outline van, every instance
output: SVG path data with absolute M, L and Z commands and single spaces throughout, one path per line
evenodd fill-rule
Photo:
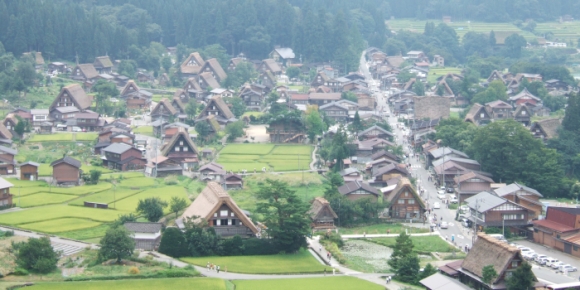
M 488 236 L 496 239 L 503 242 L 506 241 L 507 241 L 503 235 L 501 234 L 488 234 Z
M 550 267 L 552 267 L 552 265 L 558 263 L 556 262 L 560 262 L 557 259 L 553 258 L 547 258 L 545 261 L 545 266 Z

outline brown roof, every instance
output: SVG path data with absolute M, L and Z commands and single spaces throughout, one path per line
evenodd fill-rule
M 391 56 L 386 58 L 386 62 L 391 66 L 397 68 L 401 66 L 404 63 L 405 59 L 401 56 Z
M 193 74 L 198 74 L 201 69 L 205 63 L 203 59 L 198 52 L 194 52 L 189 55 L 182 63 L 180 67 L 182 73 Z M 187 65 L 192 58 L 197 64 L 198 65 Z
M 546 134 L 546 138 L 549 139 L 554 138 L 558 136 L 558 134 L 557 130 L 560 125 L 562 120 L 557 118 L 553 118 L 549 119 L 546 119 L 535 122 L 534 122 L 530 128 L 530 130 L 534 130 L 536 128 L 534 127 L 538 127 Z
M 90 64 L 78 64 L 77 66 L 81 71 L 85 77 L 85 78 L 90 79 L 92 79 L 98 76 L 98 73 L 92 63 L 88 63 Z
M 409 172 L 403 167 L 399 166 L 395 164 L 390 164 L 388 165 L 387 165 L 378 169 L 377 171 L 373 173 L 373 176 L 377 176 L 382 175 L 390 171 L 395 170 L 402 174 L 400 175 L 407 176 L 409 175 Z
M 539 226 L 544 227 L 557 232 L 565 232 L 575 230 L 575 229 L 569 226 L 562 224 L 549 220 L 543 219 L 545 220 L 537 220 L 533 221 L 534 226 Z
M 459 272 L 457 271 L 460 267 L 461 269 L 461 265 L 463 262 L 463 260 L 459 260 L 451 262 L 439 267 L 439 270 L 444 272 L 449 275 L 453 276 L 457 274 Z
M 95 62 L 95 63 L 99 63 L 103 68 L 109 68 L 113 67 L 113 64 L 110 59 L 109 56 L 99 56 L 101 57 L 96 57 Z
M 339 193 L 343 194 L 344 195 L 349 194 L 355 191 L 360 189 L 364 190 L 373 195 L 377 196 L 379 195 L 379 191 L 375 188 L 366 183 L 357 180 L 357 181 L 346 182 L 346 183 L 338 188 Z
M 470 121 L 474 123 L 475 123 L 475 117 L 481 109 L 485 110 L 485 107 L 478 103 L 475 103 L 471 108 L 467 114 L 464 120 L 466 121 Z
M 309 99 L 316 100 L 340 100 L 341 98 L 341 93 L 310 93 L 309 95 Z
M 271 72 L 276 73 L 282 72 L 281 71 L 281 69 L 277 63 L 272 59 L 264 59 L 263 62 Z
M 492 183 L 494 182 L 491 178 L 487 177 L 475 172 L 471 171 L 460 176 L 454 178 L 455 183 L 458 184 L 472 178 L 478 178 L 485 181 Z
M 151 112 L 155 112 L 162 104 L 169 110 L 172 115 L 176 114 L 178 112 L 167 98 L 164 98 L 160 100 L 160 101 L 154 108 Z
M 303 94 L 291 93 L 290 95 L 290 99 L 293 100 L 306 100 L 306 102 L 309 98 L 309 95 L 307 94 Z
M 519 249 L 504 242 L 502 242 L 483 233 L 478 233 L 478 238 L 467 255 L 462 264 L 462 270 L 465 270 L 481 278 L 483 274 L 482 271 L 485 266 L 490 265 L 492 266 L 498 275 L 491 283 L 495 284 L 502 278 L 505 271 L 515 257 L 520 261 L 525 261 L 522 257 Z
M 162 152 L 161 152 L 163 156 L 168 156 L 168 155 L 179 138 L 181 135 L 183 138 L 194 151 L 195 152 L 190 152 L 196 155 L 197 155 L 199 151 L 198 150 L 196 146 L 191 139 L 188 132 L 182 127 L 178 127 L 178 133 L 174 135 L 173 136 L 167 144 L 163 146 Z
M 181 100 L 181 98 L 179 97 L 173 97 L 172 104 L 176 104 L 177 106 L 178 108 L 179 106 L 180 111 L 184 112 L 185 110 L 185 106 Z
M 0 137 L 3 139 L 7 139 L 11 140 L 13 136 L 11 132 L 5 126 L 1 121 L 0 124 Z
M 321 213 L 324 208 L 328 208 L 331 214 L 334 218 L 338 218 L 338 217 L 331 207 L 330 204 L 325 198 L 321 197 L 316 197 L 312 202 L 311 206 L 308 212 L 308 213 L 313 220 L 317 219 L 319 214 Z
M 213 58 L 212 58 L 208 60 L 204 66 L 209 66 L 213 69 L 214 73 L 218 76 L 218 78 L 222 80 L 226 78 L 227 76 L 226 72 L 225 72 L 220 64 L 217 59 Z
M 120 95 L 123 96 L 124 96 L 131 93 L 138 92 L 140 89 L 134 80 L 128 80 L 126 84 L 122 90 Z M 129 89 L 132 87 L 134 89 Z
M 198 81 L 194 78 L 189 78 L 185 84 L 184 85 L 183 89 L 184 91 L 193 90 L 202 91 L 201 87 L 199 85 Z M 191 88 L 188 87 L 191 86 Z
M 217 174 L 224 175 L 226 174 L 226 170 L 224 169 L 222 165 L 219 164 L 214 162 L 210 162 L 210 163 L 204 165 L 199 168 L 198 171 L 209 170 L 214 172 Z
M 79 84 L 71 84 L 62 88 L 60 94 L 56 97 L 51 106 L 51 110 L 56 104 L 61 94 L 68 93 L 72 99 L 77 105 L 80 110 L 84 110 L 89 108 L 92 103 L 92 98 L 87 95 L 83 89 Z
M 52 167 L 53 167 L 58 164 L 62 163 L 66 163 L 77 168 L 80 168 L 82 165 L 80 161 L 68 156 L 64 156 L 63 158 L 54 161 L 49 165 Z
M 415 189 L 408 178 L 401 178 L 398 182 L 396 187 L 395 188 L 390 194 L 386 196 L 385 200 L 389 202 L 391 202 L 397 197 L 399 197 L 403 190 L 403 189 L 408 188 L 415 199 L 423 209 L 424 207 L 425 209 L 425 205 L 422 200 L 417 193 Z
M 197 216 L 197 218 L 192 221 L 199 223 L 200 219 L 210 220 L 213 214 L 218 211 L 220 207 L 224 204 L 228 206 L 230 210 L 234 212 L 237 218 L 239 218 L 243 225 L 249 228 L 254 234 L 258 233 L 258 230 L 252 222 L 238 206 L 221 185 L 212 181 L 207 183 L 207 185 L 204 189 L 193 202 L 185 211 L 181 217 L 184 219 L 187 218 L 191 218 Z
M 210 72 L 205 72 L 201 74 L 200 73 L 200 78 L 204 80 L 208 86 L 212 88 L 212 89 L 219 88 L 220 88 L 220 84 L 218 82 Z
M 200 114 L 200 118 L 203 117 L 205 112 L 212 104 L 215 105 L 220 109 L 227 119 L 231 119 L 236 117 L 235 116 L 231 111 L 227 105 L 220 96 L 214 96 Z

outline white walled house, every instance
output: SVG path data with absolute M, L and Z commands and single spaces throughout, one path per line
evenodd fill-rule
M 130 232 L 135 242 L 135 248 L 145 250 L 155 250 L 158 246 L 160 242 L 162 225 L 161 223 L 143 222 L 128 222 L 124 224 L 126 229 Z

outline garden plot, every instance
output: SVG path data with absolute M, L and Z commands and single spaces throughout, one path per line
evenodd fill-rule
M 225 167 L 225 170 L 239 172 L 246 169 L 249 172 L 261 172 L 264 167 L 269 171 L 285 171 L 308 170 L 311 159 L 312 146 L 302 145 L 282 145 L 260 144 L 233 144 L 225 147 L 220 153 L 217 162 Z
M 389 260 L 393 250 L 388 247 L 361 240 L 346 240 L 344 246 L 340 249 L 347 262 L 347 266 L 351 269 L 367 273 L 386 273 L 390 268 L 387 262 Z
M 45 221 L 23 225 L 20 227 L 31 230 L 49 233 L 54 233 L 77 230 L 96 227 L 102 223 L 86 219 L 74 218 L 63 218 L 61 219 L 57 219 Z
M 321 277 L 311 278 L 289 279 L 276 279 L 254 280 L 235 280 L 234 282 L 237 290 L 267 290 L 271 289 L 282 290 L 292 290 L 296 289 L 305 290 L 317 290 L 321 289 L 344 290 L 356 289 L 359 290 L 382 290 L 386 288 L 377 284 L 354 277 L 345 276 L 335 277 Z
M 76 196 L 72 195 L 65 194 L 44 192 L 32 194 L 26 196 L 14 198 L 14 201 L 18 206 L 23 208 L 39 206 L 43 205 L 58 204 L 66 202 L 76 198 Z

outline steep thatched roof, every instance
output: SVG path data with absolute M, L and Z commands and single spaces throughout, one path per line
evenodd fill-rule
M 520 261 L 525 261 L 522 257 L 519 249 L 489 236 L 483 233 L 478 233 L 478 238 L 467 255 L 462 264 L 462 269 L 471 273 L 481 278 L 483 274 L 482 271 L 485 266 L 492 265 L 498 275 L 492 282 L 493 285 L 503 279 L 503 275 L 509 265 L 514 258 Z
M 310 209 L 308 212 L 309 216 L 314 220 L 316 220 L 326 207 L 327 209 L 328 207 L 329 212 L 335 219 L 338 218 L 338 217 L 331 207 L 330 204 L 325 198 L 321 197 L 316 197 L 313 201 Z
M 385 201 L 386 201 L 392 204 L 392 201 L 398 198 L 404 190 L 404 189 L 408 189 L 408 193 L 409 191 L 414 197 L 418 204 L 424 209 L 425 205 L 408 178 L 404 177 L 398 181 L 397 185 L 394 190 L 393 190 L 385 197 Z
M 471 108 L 467 114 L 466 113 L 465 121 L 469 121 L 477 125 L 475 118 L 476 115 L 483 111 L 486 115 L 487 116 L 489 116 L 489 114 L 483 105 L 479 104 L 480 103 L 475 103 Z
M 534 130 L 539 129 L 545 134 L 547 139 L 556 138 L 558 135 L 557 129 L 561 124 L 562 119 L 554 118 L 550 118 L 552 119 L 546 119 L 535 122 L 534 122 L 530 128 L 531 131 L 534 132 Z

